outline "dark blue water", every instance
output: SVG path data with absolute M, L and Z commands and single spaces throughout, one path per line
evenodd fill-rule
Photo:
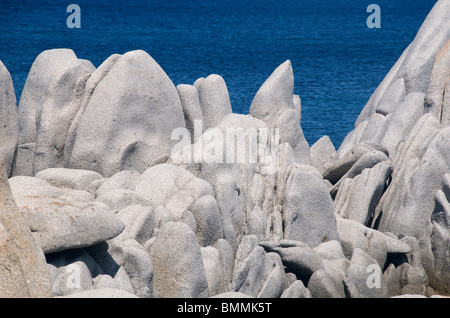
M 308 142 L 312 144 L 324 135 L 329 135 L 337 148 L 353 126 L 354 121 L 374 90 L 416 34 L 420 26 L 436 1 L 424 0 L 195 0 L 110 1 L 72 0 L 67 1 L 45 0 L 0 0 L 0 58 L 11 73 L 19 100 L 30 67 L 37 55 L 44 50 L 55 48 L 72 48 L 78 57 L 90 60 L 97 67 L 111 54 L 140 49 L 147 51 L 161 66 L 176 85 L 184 83 L 191 84 L 198 78 L 214 73 L 222 75 L 227 83 L 234 113 L 247 113 L 254 95 L 260 86 L 277 66 L 289 58 L 292 62 L 295 76 L 295 92 L 302 98 L 302 126 Z M 369 29 L 366 24 L 367 5 L 377 3 L 381 9 L 381 29 Z M 73 2 L 81 7 L 81 29 L 68 29 L 66 8 Z

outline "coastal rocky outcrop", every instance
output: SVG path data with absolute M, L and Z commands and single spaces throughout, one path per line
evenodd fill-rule
M 301 99 L 294 91 L 294 75 L 291 61 L 287 60 L 274 70 L 255 95 L 247 114 L 233 113 L 226 82 L 220 75 L 211 74 L 192 83 L 175 86 L 159 64 L 143 50 L 111 55 L 97 68 L 68 49 L 54 49 L 42 52 L 34 61 L 18 104 L 9 71 L 0 63 L 0 254 L 0 297 L 136 298 L 245 298 L 349 298 L 438 297 L 450 295 L 450 22 L 450 1 L 440 0 L 434 6 L 414 39 L 377 88 L 361 112 L 352 129 L 337 150 L 327 135 L 309 147 L 301 127 Z

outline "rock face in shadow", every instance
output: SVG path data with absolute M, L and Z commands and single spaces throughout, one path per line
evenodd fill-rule
M 232 109 L 228 91 L 225 81 L 220 75 L 212 74 L 204 79 L 197 87 L 204 128 L 204 129 L 213 128 L 227 115 L 232 113 Z

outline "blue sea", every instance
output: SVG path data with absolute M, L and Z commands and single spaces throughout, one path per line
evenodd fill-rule
M 70 48 L 81 58 L 89 60 L 97 67 L 111 54 L 143 49 L 158 62 L 175 84 L 192 84 L 197 79 L 214 73 L 222 76 L 227 84 L 234 113 L 246 114 L 256 92 L 276 67 L 288 59 L 292 62 L 295 78 L 295 94 L 300 95 L 302 102 L 302 127 L 306 138 L 311 145 L 324 135 L 328 135 L 337 148 L 351 130 L 357 117 L 372 93 L 413 38 L 436 1 L 424 0 L 178 0 L 154 0 L 148 1 L 126 0 L 95 1 L 89 0 L 0 0 L 0 58 L 12 75 L 18 101 L 29 70 L 36 56 L 44 50 L 55 48 Z M 71 3 L 79 5 L 81 12 L 81 28 L 68 28 L 66 22 L 68 15 L 66 9 Z M 368 28 L 366 21 L 372 12 L 365 12 L 369 4 L 376 4 L 380 7 L 381 28 Z

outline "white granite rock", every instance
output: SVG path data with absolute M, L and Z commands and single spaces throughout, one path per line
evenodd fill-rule
M 291 171 L 287 181 L 282 214 L 283 218 L 284 232 L 284 239 L 303 241 L 312 247 L 314 247 L 327 240 L 339 240 L 339 236 L 336 227 L 336 222 L 333 210 L 333 202 L 329 192 L 317 170 L 310 166 L 296 166 Z
M 205 78 L 199 86 L 197 87 L 202 117 L 203 125 L 205 130 L 215 127 L 225 116 L 232 113 L 232 109 L 228 91 L 225 81 L 220 75 L 212 74 Z M 191 108 L 195 107 L 193 104 Z
M 162 69 L 146 52 L 138 50 L 129 52 L 119 57 L 112 67 L 95 88 L 86 107 L 79 121 L 68 167 L 97 171 L 105 177 L 109 177 L 122 170 L 135 170 L 142 174 L 156 160 L 163 160 L 162 157 L 169 158 L 172 146 L 176 144 L 171 138 L 173 130 L 177 128 L 186 128 L 181 103 L 176 88 Z
M 7 176 L 10 177 L 12 173 L 13 165 L 19 141 L 19 121 L 17 107 L 16 97 L 12 80 L 10 73 L 0 60 L 0 141 L 0 159 L 6 171 Z
M 303 134 L 300 124 L 300 111 L 298 103 L 294 103 L 294 79 L 291 61 L 287 60 L 277 68 L 263 84 L 255 95 L 250 107 L 249 114 L 256 118 L 263 120 L 269 128 L 278 128 L 280 132 L 280 143 L 288 142 L 294 151 L 294 154 L 297 161 L 304 164 L 311 164 L 309 146 Z
M 159 298 L 185 298 L 198 297 L 202 298 L 210 296 L 207 277 L 203 263 L 200 245 L 198 243 L 196 236 L 186 224 L 179 222 L 167 222 L 163 226 L 156 237 L 150 252 L 154 273 L 153 281 L 154 295 Z

